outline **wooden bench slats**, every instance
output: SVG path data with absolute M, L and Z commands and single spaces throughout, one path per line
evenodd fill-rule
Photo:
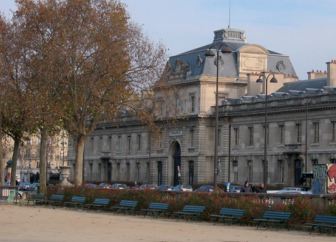
M 336 229 L 336 216 L 326 215 L 316 215 L 313 221 L 313 223 L 308 223 L 304 225 L 312 227 L 311 228 L 311 230 L 314 230 L 316 228 L 320 230 L 321 233 L 321 228 Z
M 138 201 L 130 200 L 121 200 L 118 205 L 114 206 L 109 209 L 114 210 L 121 211 L 123 210 L 128 211 L 135 210 L 136 206 L 137 208 Z
M 201 216 L 201 215 L 204 211 L 205 210 L 205 206 L 193 205 L 185 205 L 182 211 L 177 212 L 173 213 L 178 216 L 185 216 L 197 217 Z
M 70 202 L 66 202 L 63 204 L 68 205 L 77 205 L 81 206 L 84 205 L 85 201 L 86 201 L 86 197 L 82 196 L 75 195 L 73 196 L 72 197 Z
M 64 195 L 62 194 L 52 194 L 46 202 L 49 204 L 56 204 L 63 203 L 64 197 Z
M 107 207 L 110 203 L 110 199 L 106 198 L 95 198 L 93 202 L 90 204 L 86 204 L 85 207 L 90 208 L 103 208 Z
M 240 220 L 244 217 L 246 212 L 244 210 L 240 209 L 222 208 L 221 209 L 219 214 L 211 214 L 210 216 L 211 218 L 215 218 L 225 220 L 225 219 L 236 220 Z
M 154 202 L 149 204 L 148 208 L 140 210 L 143 212 L 147 214 L 151 214 L 156 215 L 166 213 L 168 211 L 169 205 L 165 203 L 156 203 Z
M 277 211 L 265 211 L 262 217 L 260 218 L 254 219 L 254 222 L 256 222 L 258 228 L 261 223 L 265 224 L 273 223 L 282 224 L 286 224 L 288 228 L 288 223 L 291 216 L 291 213 L 289 212 Z

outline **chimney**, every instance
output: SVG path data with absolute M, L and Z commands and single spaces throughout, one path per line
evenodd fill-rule
M 316 70 L 317 71 L 311 70 L 313 71 L 307 72 L 308 76 L 308 80 L 312 80 L 321 78 L 325 78 L 327 77 L 327 73 L 326 71 Z
M 327 65 L 327 86 L 334 87 L 336 87 L 336 60 L 331 60 L 331 61 L 326 63 Z

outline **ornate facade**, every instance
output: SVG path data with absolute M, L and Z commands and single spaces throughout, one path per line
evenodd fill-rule
M 158 132 L 152 132 L 137 120 L 130 117 L 121 117 L 119 121 L 99 125 L 96 130 L 88 139 L 85 147 L 84 180 L 88 182 L 94 181 L 116 182 L 114 181 L 165 184 L 195 184 L 212 183 L 214 174 L 214 150 L 215 120 L 214 113 L 216 82 L 218 76 L 219 115 L 218 144 L 218 182 L 231 181 L 242 183 L 246 180 L 256 183 L 261 183 L 266 175 L 268 183 L 290 185 L 296 185 L 303 171 L 311 171 L 313 163 L 327 163 L 336 159 L 336 134 L 336 124 L 334 87 L 336 83 L 336 62 L 328 62 L 328 71 L 324 73 L 320 72 L 309 72 L 310 81 L 298 81 L 295 71 L 288 56 L 267 49 L 259 45 L 246 43 L 245 32 L 235 29 L 223 29 L 216 32 L 212 43 L 169 58 L 165 71 L 155 90 L 156 104 L 156 124 L 160 128 Z M 269 85 L 268 123 L 267 164 L 264 160 L 264 144 L 265 90 L 264 84 L 256 82 L 261 72 L 273 73 L 278 82 Z M 69 160 L 73 165 L 74 157 L 74 146 L 69 143 Z

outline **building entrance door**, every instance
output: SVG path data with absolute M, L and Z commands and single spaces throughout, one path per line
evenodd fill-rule
M 173 185 L 175 186 L 180 184 L 181 180 L 181 148 L 179 143 L 178 142 L 174 142 L 173 145 L 173 162 L 174 176 Z
M 103 169 L 104 169 L 102 173 L 103 177 L 101 177 L 102 181 L 107 182 L 111 182 L 112 180 L 112 165 L 109 159 L 110 158 L 102 158 L 101 161 L 102 159 Z
M 107 164 L 107 182 L 109 182 L 109 184 L 112 180 L 112 165 L 110 161 L 108 161 Z
M 302 173 L 302 160 L 300 159 L 296 159 L 294 163 L 295 167 L 294 168 L 294 185 L 296 186 L 300 186 Z

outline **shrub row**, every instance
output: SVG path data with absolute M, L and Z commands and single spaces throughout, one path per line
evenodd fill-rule
M 309 197 L 296 197 L 286 202 L 275 202 L 269 197 L 260 196 L 256 194 L 244 194 L 235 195 L 221 192 L 205 193 L 184 193 L 162 192 L 150 190 L 141 191 L 135 190 L 119 190 L 99 189 L 77 188 L 67 188 L 53 187 L 48 190 L 48 194 L 60 193 L 64 194 L 66 201 L 70 201 L 73 195 L 79 195 L 87 197 L 87 203 L 91 203 L 96 198 L 109 198 L 112 205 L 116 204 L 122 199 L 137 200 L 139 203 L 139 209 L 146 208 L 152 202 L 161 202 L 169 204 L 170 212 L 180 211 L 184 205 L 189 204 L 206 206 L 206 211 L 203 216 L 203 220 L 210 220 L 210 214 L 217 214 L 222 207 L 243 209 L 247 212 L 246 220 L 262 216 L 263 212 L 269 209 L 280 211 L 288 211 L 292 213 L 291 224 L 300 224 L 311 221 L 316 214 L 323 214 L 336 215 L 336 197 L 332 198 L 327 206 L 320 206 Z

